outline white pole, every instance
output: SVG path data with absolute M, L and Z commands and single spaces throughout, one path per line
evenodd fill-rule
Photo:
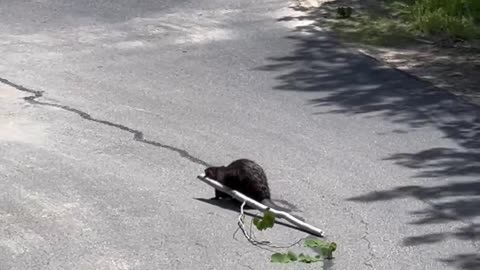
M 296 218 L 288 213 L 271 208 L 260 203 L 256 201 L 237 191 L 225 186 L 218 182 L 205 176 L 205 174 L 200 174 L 197 178 L 216 189 L 217 189 L 232 196 L 234 198 L 241 202 L 245 202 L 252 207 L 263 212 L 267 211 L 267 210 L 275 214 L 275 216 L 286 219 L 293 224 L 317 236 L 322 237 L 324 236 L 324 232 L 319 229 Z

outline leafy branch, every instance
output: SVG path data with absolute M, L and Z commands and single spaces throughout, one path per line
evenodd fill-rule
M 334 242 L 329 242 L 315 238 L 305 239 L 303 246 L 310 248 L 321 254 L 314 256 L 307 255 L 303 253 L 297 254 L 290 250 L 285 253 L 277 252 L 271 255 L 271 262 L 278 263 L 289 263 L 294 262 L 309 263 L 313 263 L 321 261 L 325 258 L 328 259 L 333 259 L 333 252 L 337 249 L 337 244 Z M 253 220 L 253 223 L 260 232 L 269 228 L 273 228 L 275 221 L 275 216 L 272 212 L 266 211 L 262 218 L 255 217 Z

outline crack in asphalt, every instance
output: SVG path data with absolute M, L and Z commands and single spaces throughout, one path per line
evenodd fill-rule
M 372 269 L 375 269 L 374 265 L 370 262 L 375 258 L 376 258 L 375 254 L 372 248 L 372 244 L 370 240 L 367 238 L 369 234 L 369 224 L 364 219 L 360 217 L 360 223 L 364 225 L 364 233 L 360 239 L 361 239 L 365 242 L 366 242 L 369 255 L 369 258 L 368 258 L 362 263 L 366 266 Z M 355 214 L 349 209 L 345 207 L 342 209 L 349 214 L 354 221 L 355 219 Z
M 150 140 L 145 139 L 143 132 L 123 125 L 111 122 L 104 120 L 94 118 L 89 114 L 81 110 L 64 105 L 52 103 L 43 102 L 36 100 L 44 96 L 44 91 L 33 90 L 0 77 L 0 82 L 4 84 L 8 85 L 20 91 L 25 92 L 32 94 L 31 96 L 23 97 L 24 100 L 32 104 L 33 104 L 58 108 L 74 113 L 86 120 L 94 122 L 116 128 L 133 134 L 133 140 L 150 145 L 169 150 L 178 153 L 181 157 L 186 159 L 194 163 L 208 167 L 212 165 L 198 158 L 191 155 L 185 150 L 172 146 L 158 142 Z
M 367 247 L 369 252 L 370 257 L 364 262 L 364 266 L 365 265 L 373 269 L 375 269 L 375 268 L 371 262 L 375 257 L 375 255 L 372 248 L 372 244 L 370 240 L 367 238 L 369 234 L 369 225 L 363 218 L 359 220 L 364 226 L 364 235 L 360 238 L 363 240 L 367 243 Z

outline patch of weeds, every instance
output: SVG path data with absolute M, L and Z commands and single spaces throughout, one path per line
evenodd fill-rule
M 413 42 L 416 36 L 423 36 L 435 41 L 448 39 L 453 40 L 471 40 L 480 38 L 480 0 L 378 0 L 372 5 L 359 6 L 355 8 L 351 17 L 331 21 L 331 28 L 345 41 L 377 46 L 402 46 Z
M 374 9 L 358 10 L 354 10 L 354 14 L 348 19 L 338 20 L 334 20 L 331 26 L 334 31 L 344 40 L 352 42 L 378 46 L 394 46 L 404 44 L 412 41 L 416 35 L 412 25 L 407 19 L 407 11 L 405 5 L 397 2 L 386 2 L 381 7 Z
M 341 38 L 347 41 L 380 46 L 393 46 L 406 43 L 413 40 L 414 36 L 410 26 L 403 22 L 389 18 L 376 17 L 376 18 L 366 15 L 356 17 L 354 20 L 344 20 L 335 22 L 332 26 L 332 29 L 336 31 Z
M 410 6 L 410 12 L 413 26 L 420 31 L 426 34 L 434 36 L 445 36 L 451 38 L 457 38 L 467 40 L 469 40 L 480 37 L 480 28 L 477 23 L 479 17 L 475 8 L 479 8 L 473 4 L 478 5 L 480 1 L 473 2 L 456 0 L 440 1 L 423 0 L 416 2 Z

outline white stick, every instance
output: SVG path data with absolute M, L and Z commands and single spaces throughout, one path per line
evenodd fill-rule
M 225 186 L 218 182 L 205 176 L 205 174 L 202 174 L 196 177 L 214 188 L 219 190 L 230 195 L 234 198 L 241 202 L 245 202 L 249 205 L 263 212 L 267 211 L 267 210 L 275 214 L 275 216 L 285 219 L 299 227 L 315 235 L 322 237 L 324 236 L 324 232 L 319 229 L 296 218 L 288 213 L 271 208 L 260 203 L 256 201 L 237 191 Z

